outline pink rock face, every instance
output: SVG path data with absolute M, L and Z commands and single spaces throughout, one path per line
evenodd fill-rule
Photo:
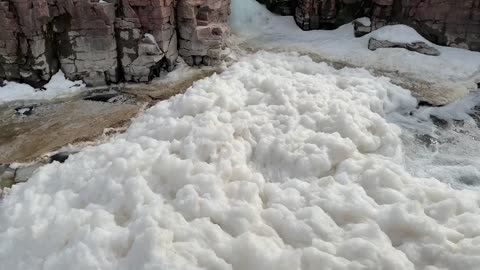
M 174 2 L 170 0 L 120 0 L 120 8 L 122 15 L 117 19 L 116 24 L 118 31 L 118 43 L 120 55 L 120 62 L 123 69 L 126 81 L 141 82 L 145 82 L 150 80 L 153 76 L 158 75 L 161 68 L 171 68 L 178 56 L 176 31 L 175 10 Z
M 225 40 L 229 33 L 228 20 L 230 12 L 230 0 L 178 0 L 177 5 L 177 12 L 179 36 L 179 53 L 189 65 L 198 65 L 202 64 L 209 65 L 221 58 L 222 51 L 225 47 Z
M 2 1 L 0 4 L 0 24 L 4 28 L 3 31 L 0 31 L 0 54 L 3 58 L 0 58 L 0 77 L 6 77 L 16 79 L 20 79 L 19 66 L 16 62 L 17 56 L 18 41 L 16 37 L 18 32 L 20 28 L 16 19 L 15 13 L 11 12 L 10 3 Z
M 180 51 L 190 64 L 209 64 L 221 56 L 218 50 L 224 47 L 225 38 L 228 33 L 229 0 L 182 1 L 164 0 L 0 0 L 0 79 L 21 80 L 35 85 L 46 81 L 60 69 L 71 79 L 82 79 L 90 85 L 99 85 L 120 80 L 133 81 L 147 81 L 160 74 L 160 69 L 172 69 Z M 177 36 L 177 31 L 182 34 L 180 41 Z M 191 61 L 199 56 L 202 61 Z M 193 17 L 183 16 L 191 13 Z

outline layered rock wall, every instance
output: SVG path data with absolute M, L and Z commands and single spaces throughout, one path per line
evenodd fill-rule
M 72 80 L 82 79 L 90 85 L 98 85 L 122 81 L 145 82 L 160 74 L 161 69 L 171 69 L 180 53 L 191 64 L 209 64 L 220 59 L 222 50 L 225 46 L 225 39 L 229 31 L 227 22 L 229 14 L 230 0 L 63 0 L 0 0 L 0 58 L 0 79 L 23 81 L 35 85 L 41 85 L 60 69 Z
M 230 1 L 220 0 L 178 0 L 177 11 L 180 54 L 187 63 L 191 65 L 198 65 L 202 64 L 209 65 L 213 64 L 222 58 L 222 51 L 225 46 L 225 38 L 229 33 L 228 20 L 230 12 Z
M 480 0 L 257 0 L 260 2 L 264 2 L 271 11 L 284 15 L 289 15 L 278 10 L 284 10 L 285 6 L 294 5 L 294 11 L 295 20 L 300 27 L 305 30 L 324 29 L 332 29 L 360 17 L 368 17 L 372 19 L 372 30 L 376 29 L 388 24 L 404 23 L 411 26 L 432 42 L 442 45 L 463 47 L 468 49 L 480 51 Z

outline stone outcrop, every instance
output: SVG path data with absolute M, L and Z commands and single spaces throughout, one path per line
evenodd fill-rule
M 228 23 L 230 0 L 37 0 L 0 0 L 0 79 L 15 80 L 29 83 L 35 86 L 43 84 L 60 69 L 72 80 L 82 79 L 89 85 L 99 85 L 121 81 L 144 82 L 158 76 L 163 69 L 171 70 L 179 54 L 186 58 L 188 64 L 210 64 L 219 60 L 222 55 L 221 51 L 225 46 L 225 37 L 229 34 Z
M 427 55 L 435 56 L 439 56 L 441 54 L 440 51 L 424 42 L 404 43 L 398 42 L 394 42 L 383 40 L 378 40 L 370 37 L 368 45 L 368 49 L 374 51 L 381 48 L 401 48 Z
M 119 0 L 119 15 L 115 22 L 117 31 L 117 38 L 121 67 L 125 81 L 142 82 L 149 81 L 152 77 L 157 76 L 162 68 L 171 68 L 175 61 L 178 55 L 175 14 L 175 8 L 173 0 L 160 1 L 156 0 Z
M 222 58 L 222 51 L 225 47 L 226 38 L 229 33 L 228 20 L 230 12 L 230 0 L 178 0 L 177 7 L 178 28 L 179 38 L 179 53 L 188 64 L 193 65 L 210 65 Z
M 261 2 L 267 2 L 267 8 L 279 14 L 288 15 L 278 11 L 287 5 L 295 5 L 294 17 L 297 23 L 303 30 L 326 29 L 332 29 L 361 17 L 368 17 L 373 22 L 369 29 L 374 30 L 386 25 L 400 23 L 410 25 L 431 42 L 442 45 L 461 47 L 480 51 L 480 0 L 257 0 Z

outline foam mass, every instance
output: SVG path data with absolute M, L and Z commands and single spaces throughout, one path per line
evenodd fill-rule
M 400 129 L 384 120 L 387 114 L 415 108 L 416 102 L 407 91 L 390 83 L 388 79 L 374 77 L 362 69 L 336 69 L 294 54 L 276 54 L 261 52 L 242 59 L 224 72 L 197 82 L 184 94 L 159 103 L 134 121 L 126 132 L 101 145 L 88 148 L 61 164 L 55 163 L 43 167 L 26 183 L 15 186 L 0 203 L 0 269 L 233 269 L 237 270 L 294 269 L 464 269 L 477 269 L 480 264 L 480 196 L 478 192 L 454 190 L 437 180 L 414 178 L 404 168 Z

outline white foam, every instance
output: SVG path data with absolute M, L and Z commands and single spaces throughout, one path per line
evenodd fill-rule
M 197 82 L 185 94 L 157 104 L 133 122 L 126 132 L 99 146 L 90 147 L 68 159 L 64 164 L 55 163 L 42 167 L 28 182 L 15 186 L 0 203 L 0 262 L 3 269 L 226 269 L 242 270 L 263 269 L 458 269 L 477 269 L 480 262 L 480 196 L 478 192 L 454 190 L 437 180 L 415 178 L 408 174 L 402 163 L 403 156 L 399 128 L 387 122 L 384 117 L 391 112 L 414 110 L 416 103 L 406 90 L 391 84 L 387 78 L 375 78 L 363 69 L 335 69 L 296 55 L 259 53 L 239 61 L 223 73 Z

